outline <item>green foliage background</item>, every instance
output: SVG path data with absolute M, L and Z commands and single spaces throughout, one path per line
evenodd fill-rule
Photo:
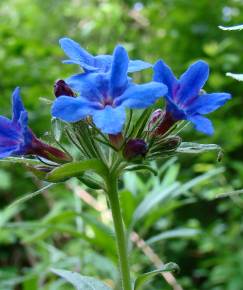
M 217 164 L 215 154 L 180 158 L 171 170 L 168 184 L 178 181 L 184 182 L 215 167 L 225 167 L 224 173 L 214 176 L 165 206 L 165 212 L 152 218 L 154 224 L 145 229 L 143 222 L 137 224 L 135 228 L 144 238 L 148 239 L 164 230 L 187 227 L 200 230 L 201 234 L 189 238 L 179 237 L 161 241 L 152 247 L 163 260 L 176 262 L 183 268 L 177 279 L 186 289 L 241 290 L 243 270 L 242 262 L 243 254 L 241 242 L 242 232 L 242 201 L 241 197 L 214 199 L 216 194 L 243 188 L 243 165 L 242 161 L 243 127 L 242 114 L 243 100 L 242 96 L 243 84 L 226 77 L 225 72 L 243 73 L 242 32 L 226 32 L 218 29 L 218 25 L 232 25 L 242 23 L 243 2 L 239 0 L 215 1 L 201 0 L 196 1 L 178 0 L 117 1 L 71 0 L 2 0 L 0 4 L 0 81 L 1 95 L 0 102 L 1 114 L 10 116 L 10 94 L 16 86 L 22 87 L 22 95 L 30 116 L 30 125 L 39 137 L 47 140 L 50 129 L 50 119 L 49 106 L 39 98 L 43 97 L 53 100 L 53 87 L 54 81 L 79 71 L 78 66 L 61 64 L 61 60 L 65 58 L 58 44 L 58 38 L 65 36 L 72 37 L 93 54 L 111 53 L 117 43 L 123 44 L 128 50 L 131 58 L 139 58 L 152 62 L 162 58 L 172 67 L 178 76 L 195 60 L 204 59 L 210 64 L 211 74 L 206 87 L 207 91 L 226 91 L 232 93 L 233 99 L 223 108 L 211 115 L 216 129 L 215 135 L 209 138 L 197 133 L 190 127 L 183 135 L 185 140 L 219 144 L 225 149 L 225 156 L 221 164 Z M 38 289 L 70 289 L 50 275 L 49 268 L 53 266 L 77 269 L 87 275 L 93 275 L 108 280 L 113 278 L 115 255 L 111 236 L 102 236 L 102 231 L 96 223 L 98 213 L 76 199 L 67 187 L 61 185 L 28 202 L 12 212 L 5 207 L 12 201 L 26 193 L 37 190 L 42 185 L 20 166 L 3 163 L 0 170 L 0 195 L 1 201 L 0 230 L 0 290 L 17 289 L 29 290 Z M 134 264 L 133 273 L 154 269 L 143 255 L 134 248 L 132 259 Z M 137 192 L 130 201 L 135 205 L 145 197 L 147 193 L 137 189 L 139 182 L 147 183 L 152 177 L 144 175 L 136 182 L 136 186 L 129 191 Z M 79 204 L 80 213 L 84 213 L 81 220 L 76 220 L 86 229 L 79 235 L 74 233 L 75 225 L 71 214 Z M 161 278 L 157 278 L 150 289 L 171 289 Z M 147 80 L 151 79 L 151 71 L 136 74 L 137 81 Z M 98 198 L 101 204 L 105 202 L 99 194 Z M 57 222 L 59 228 L 52 229 Z

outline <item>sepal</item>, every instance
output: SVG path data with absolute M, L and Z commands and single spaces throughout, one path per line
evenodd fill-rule
M 53 168 L 49 166 L 42 165 L 32 166 L 28 166 L 27 164 L 26 168 L 34 174 L 37 178 L 41 180 L 45 180 L 47 173 L 51 172 Z
M 176 152 L 179 153 L 194 154 L 198 154 L 210 151 L 217 151 L 218 153 L 218 161 L 220 161 L 221 160 L 223 155 L 223 151 L 221 147 L 219 145 L 215 144 L 202 144 L 190 142 L 182 142 L 178 148 L 177 148 Z
M 145 273 L 141 275 L 135 280 L 134 287 L 133 289 L 136 290 L 142 289 L 142 286 L 146 283 L 150 281 L 155 275 L 165 272 L 179 272 L 179 266 L 176 264 L 171 262 L 166 264 L 161 268 L 150 272 Z
M 60 166 L 48 173 L 46 177 L 46 181 L 55 183 L 60 182 L 62 182 L 70 178 L 75 177 L 79 177 L 83 175 L 86 172 L 90 170 L 94 172 L 102 177 L 106 177 L 108 173 L 107 174 L 108 169 L 106 167 L 100 160 L 96 159 L 88 159 L 90 160 L 85 160 L 78 162 L 74 162 L 65 164 Z

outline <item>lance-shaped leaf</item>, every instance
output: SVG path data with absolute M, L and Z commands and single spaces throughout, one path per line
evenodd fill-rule
M 89 171 L 89 170 L 93 171 L 102 177 L 108 176 L 107 175 L 107 170 L 108 170 L 104 164 L 100 161 L 96 159 L 88 159 L 90 160 L 86 160 L 77 162 L 68 163 L 58 167 L 51 172 L 46 176 L 46 180 L 50 182 L 59 182 L 64 181 L 72 177 L 79 177 L 85 172 Z
M 215 144 L 201 144 L 189 142 L 182 142 L 180 146 L 177 148 L 176 152 L 180 153 L 184 153 L 195 154 L 201 153 L 209 151 L 215 151 L 221 152 L 222 150 L 222 149 L 219 145 Z
M 41 194 L 46 190 L 55 185 L 54 183 L 50 183 L 36 191 L 31 193 L 29 193 L 20 198 L 16 200 L 7 207 L 13 207 L 18 206 L 23 203 Z
M 134 165 L 126 167 L 125 170 L 128 171 L 132 171 L 145 170 L 149 171 L 155 175 L 156 177 L 158 173 L 154 168 L 151 167 L 151 166 L 144 164 L 137 164 L 139 165 Z
M 243 74 L 236 74 L 228 72 L 227 74 L 226 72 L 226 76 L 228 76 L 238 81 L 243 81 Z
M 154 276 L 163 272 L 178 272 L 179 270 L 179 266 L 176 264 L 171 262 L 166 264 L 161 268 L 147 273 L 145 273 L 141 275 L 135 280 L 134 289 L 135 290 L 137 290 L 141 289 L 142 286 L 153 278 Z
M 241 30 L 243 29 L 243 25 L 234 25 L 236 26 L 231 26 L 227 27 L 223 26 L 218 26 L 220 29 L 228 31 Z
M 85 276 L 83 276 L 77 273 L 65 270 L 55 269 L 51 269 L 52 272 L 61 277 L 74 286 L 76 290 L 111 290 L 111 288 L 106 285 L 102 282 L 91 277 Z
M 0 159 L 0 162 L 9 163 L 19 163 L 29 165 L 39 165 L 43 164 L 39 161 L 40 160 L 27 158 L 19 157 L 7 157 L 9 158 Z

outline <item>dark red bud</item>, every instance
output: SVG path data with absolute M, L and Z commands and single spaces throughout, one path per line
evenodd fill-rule
M 153 133 L 155 136 L 164 135 L 177 121 L 172 115 L 172 114 L 167 111 L 166 111 L 164 115 L 162 120 L 154 130 Z
M 75 95 L 73 91 L 71 89 L 66 83 L 64 80 L 60 80 L 56 81 L 56 82 L 54 86 L 54 93 L 56 97 L 63 96 L 67 96 L 74 97 Z
M 33 140 L 32 138 L 31 146 L 28 153 L 30 154 L 39 156 L 54 162 L 59 163 L 63 163 L 70 162 L 72 161 L 72 157 L 67 153 L 62 151 L 61 150 L 43 142 L 35 136 L 33 134 Z
M 123 144 L 124 140 L 123 135 L 120 133 L 115 135 L 113 134 L 109 134 L 109 138 L 111 145 L 112 145 L 117 149 L 119 150 Z
M 123 155 L 127 160 L 138 159 L 145 156 L 148 150 L 148 147 L 146 143 L 143 139 L 130 139 L 126 144 L 124 148 Z

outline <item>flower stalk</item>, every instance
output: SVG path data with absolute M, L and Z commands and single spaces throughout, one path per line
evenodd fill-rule
M 132 290 L 132 286 L 131 282 L 130 271 L 128 256 L 128 251 L 126 234 L 125 227 L 123 222 L 120 204 L 117 187 L 117 176 L 114 174 L 110 174 L 107 178 L 106 183 L 107 193 L 112 215 L 114 226 L 116 241 L 117 245 L 118 259 L 119 267 L 121 278 L 121 285 L 122 285 L 120 289 L 125 290 Z

